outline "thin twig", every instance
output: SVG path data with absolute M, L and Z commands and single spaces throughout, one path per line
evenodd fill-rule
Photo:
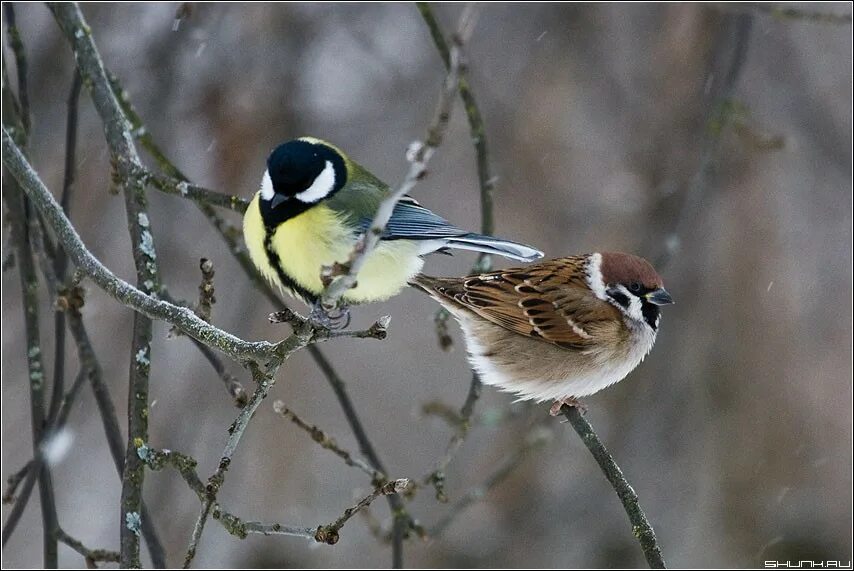
M 249 401 L 229 428 L 229 437 L 220 458 L 219 465 L 206 484 L 206 494 L 201 506 L 200 511 L 189 542 L 184 561 L 184 568 L 189 568 L 194 558 L 207 520 L 215 503 L 218 491 L 224 483 L 225 475 L 232 461 L 233 456 L 250 420 L 275 383 L 275 374 L 285 357 L 280 357 L 267 365 L 267 373 L 255 365 L 251 366 L 257 389 Z M 294 334 L 289 338 L 296 347 L 304 347 L 310 342 L 312 331 L 311 326 L 307 324 L 295 328 Z
M 19 30 L 16 23 L 16 16 L 13 2 L 4 2 L 3 6 L 10 46 L 14 55 L 16 67 L 18 95 L 17 99 L 19 116 L 24 133 L 29 134 L 31 125 L 31 117 L 28 84 L 28 67 L 26 54 Z
M 784 21 L 804 21 L 822 24 L 849 25 L 852 23 L 852 14 L 807 10 L 797 7 L 782 5 L 766 2 L 722 3 L 716 2 L 711 5 L 718 9 L 727 12 L 742 13 L 751 11 Z
M 175 469 L 203 503 L 208 494 L 208 489 L 196 471 L 197 461 L 187 455 L 169 450 L 157 450 L 143 446 L 138 452 L 150 469 L 157 471 L 169 466 Z M 250 533 L 262 533 L 266 535 L 290 535 L 313 538 L 316 528 L 286 526 L 279 524 L 261 524 L 257 522 L 245 522 L 238 517 L 224 510 L 215 500 L 211 505 L 210 511 L 211 517 L 217 521 L 231 534 L 243 539 Z M 269 529 L 268 533 L 263 532 L 264 528 Z
M 334 439 L 319 428 L 306 422 L 293 411 L 285 406 L 284 402 L 278 400 L 273 402 L 273 407 L 276 413 L 289 420 L 301 429 L 309 434 L 313 440 L 319 444 L 322 448 L 329 450 L 342 459 L 348 466 L 352 466 L 358 468 L 371 477 L 372 482 L 376 485 L 382 485 L 387 479 L 385 474 L 377 470 L 363 460 L 354 456 L 349 452 L 341 448 Z
M 308 350 L 332 387 L 360 449 L 361 453 L 377 471 L 388 474 L 366 431 L 348 393 L 345 382 L 318 347 L 314 345 L 309 345 Z M 391 510 L 394 523 L 394 537 L 392 543 L 393 558 L 392 568 L 401 568 L 403 564 L 403 537 L 405 533 L 405 528 L 411 526 L 412 520 L 408 513 L 400 496 L 395 494 L 387 497 Z
M 208 189 L 180 179 L 171 178 L 148 171 L 146 181 L 156 189 L 162 192 L 187 198 L 198 203 L 229 209 L 242 214 L 248 206 L 249 202 L 238 196 L 225 194 L 218 191 Z
M 655 258 L 654 266 L 661 272 L 668 265 L 679 251 L 681 238 L 694 222 L 694 214 L 701 208 L 703 199 L 707 193 L 710 179 L 715 169 L 723 133 L 730 123 L 733 109 L 732 96 L 746 60 L 754 17 L 751 12 L 726 14 L 721 25 L 710 71 L 709 102 L 705 118 L 698 165 L 681 202 L 670 231 L 666 235 L 661 251 Z
M 40 447 L 44 441 L 47 418 L 45 403 L 45 392 L 46 378 L 40 338 L 39 321 L 38 283 L 31 247 L 30 231 L 27 221 L 29 208 L 24 194 L 18 186 L 13 184 L 3 184 L 3 197 L 9 211 L 12 227 L 12 236 L 15 246 L 23 301 L 24 319 L 24 331 L 29 385 L 32 443 L 34 457 L 39 455 Z M 55 501 L 49 468 L 43 463 L 37 463 L 33 472 L 38 478 L 43 527 L 43 565 L 47 568 L 57 568 L 57 549 L 54 531 L 57 525 Z M 3 543 L 7 542 L 16 526 L 22 513 L 22 509 L 13 511 L 3 530 Z M 32 483 L 22 489 L 21 505 L 25 505 L 30 496 L 22 492 L 32 490 Z
M 481 218 L 481 233 L 488 235 L 494 233 L 494 193 L 496 178 L 492 175 L 483 118 L 475 99 L 468 81 L 468 65 L 460 65 L 459 78 L 459 93 L 463 102 L 470 129 L 470 133 L 475 151 L 480 194 Z M 443 456 L 437 463 L 433 472 L 426 477 L 425 481 L 434 484 L 438 501 L 447 502 L 447 497 L 444 487 L 446 469 L 461 447 L 469 431 L 471 418 L 477 401 L 480 397 L 482 385 L 478 375 L 473 373 L 466 399 L 460 410 L 460 420 Z M 447 69 L 451 68 L 453 55 L 429 2 L 416 2 L 417 7 L 430 32 L 434 43 Z M 451 313 L 441 307 L 437 312 L 434 319 L 440 347 L 446 351 L 451 348 L 452 343 L 447 324 Z M 489 254 L 481 254 L 472 269 L 473 273 L 489 271 L 493 265 Z
M 93 347 L 78 307 L 70 308 L 67 318 L 68 326 L 77 348 L 78 360 L 83 368 L 88 371 L 88 377 L 102 421 L 109 451 L 120 479 L 124 468 L 125 441 L 119 423 L 118 418 L 108 384 L 104 380 L 102 368 Z M 147 507 L 144 502 L 141 509 L 142 523 L 142 531 L 153 565 L 157 568 L 166 568 L 165 551 Z
M 191 184 L 179 169 L 172 165 L 156 144 L 131 103 L 128 95 L 116 77 L 109 74 L 110 86 L 132 128 L 133 135 L 139 140 L 140 144 L 155 160 L 160 168 L 166 172 L 173 179 L 165 183 L 166 179 L 160 179 L 160 187 L 156 174 L 147 171 L 146 179 L 154 188 L 169 193 L 169 188 L 177 190 L 177 194 L 190 198 L 195 197 L 196 204 L 214 225 L 224 239 L 234 241 L 229 243 L 229 249 L 238 259 L 243 267 L 245 263 L 252 268 L 252 263 L 247 254 L 242 251 L 236 240 L 237 230 L 227 222 L 204 200 L 202 195 L 227 196 L 215 191 L 206 191 L 197 194 L 193 189 L 201 188 Z M 195 345 L 214 368 L 238 407 L 243 407 L 249 398 L 241 383 L 228 373 L 223 362 L 205 344 L 193 339 Z M 183 305 L 170 297 L 163 287 L 160 296 L 177 305 Z M 237 197 L 229 197 L 227 202 L 234 204 L 237 211 L 241 210 L 237 205 L 241 199 Z M 218 198 L 211 203 L 217 203 Z
M 436 499 L 441 502 L 447 502 L 448 498 L 445 492 L 445 471 L 461 447 L 471 427 L 471 418 L 473 414 L 475 405 L 480 396 L 482 389 L 482 385 L 477 374 L 472 372 L 472 378 L 466 398 L 459 412 L 459 421 L 455 425 L 455 431 L 447 445 L 445 453 L 437 462 L 432 472 L 423 478 L 424 484 L 433 484 L 436 494 Z
M 62 429 L 78 392 L 86 377 L 85 370 L 81 369 L 75 382 L 67 394 L 64 389 L 65 365 L 65 312 L 57 303 L 54 314 L 54 325 L 55 333 L 53 382 L 50 403 L 45 421 L 43 440 L 47 442 Z M 54 250 L 49 244 L 45 244 L 46 237 L 42 234 L 40 218 L 34 214 L 30 218 L 29 230 L 31 235 L 31 246 L 42 269 L 50 299 L 58 302 L 58 284 L 65 279 L 67 260 L 62 249 L 49 258 L 47 250 Z M 62 208 L 67 212 L 74 169 L 73 165 L 76 145 L 77 103 L 80 89 L 79 74 L 75 71 L 68 102 L 68 118 L 66 136 L 66 153 L 65 172 L 62 196 Z M 45 468 L 43 446 L 40 445 L 34 460 L 28 462 L 27 467 L 32 469 L 32 477 Z M 29 499 L 29 492 L 18 498 L 23 508 Z M 15 526 L 10 526 L 8 539 Z M 32 490 L 31 484 L 24 490 Z M 55 538 L 51 538 L 50 542 L 55 543 Z
M 234 401 L 235 406 L 242 408 L 248 401 L 248 395 L 246 390 L 242 383 L 233 375 L 227 370 L 225 365 L 216 353 L 205 344 L 195 339 L 190 338 L 193 343 L 215 370 L 226 389 L 228 393 Z
M 35 223 L 35 217 L 24 194 L 16 184 L 3 185 L 3 197 L 10 212 L 11 237 L 15 245 L 22 291 L 29 379 L 32 443 L 34 456 L 38 455 L 45 436 L 45 425 L 49 417 L 49 411 L 45 407 L 45 381 L 39 327 L 38 282 L 34 267 L 28 225 Z M 38 481 L 43 527 L 43 567 L 56 569 L 58 562 L 58 550 L 54 532 L 58 525 L 53 485 L 49 467 L 41 463 L 36 463 L 3 530 L 3 546 L 14 531 L 28 501 L 37 475 Z M 14 121 L 21 127 L 15 131 L 23 148 L 28 144 L 31 122 L 28 82 L 28 69 L 26 51 L 18 28 L 13 4 L 7 1 L 3 6 L 10 46 L 13 52 L 16 63 L 18 95 L 13 110 L 16 116 Z M 4 131 L 8 113 L 4 113 Z M 7 92 L 11 95 L 11 88 L 5 85 Z
M 354 506 L 345 510 L 343 514 L 334 522 L 326 526 L 320 526 L 315 533 L 315 537 L 316 541 L 332 545 L 338 542 L 340 529 L 350 518 L 361 510 L 369 506 L 376 498 L 384 495 L 399 494 L 403 493 L 410 485 L 409 479 L 398 479 L 389 481 L 382 485 L 377 487 L 372 493 L 362 499 Z
M 216 300 L 213 280 L 215 273 L 212 262 L 206 258 L 200 259 L 200 268 L 202 275 L 202 280 L 199 288 L 199 299 L 196 308 L 197 315 L 205 321 L 210 323 L 211 319 L 212 308 Z
M 473 30 L 477 9 L 475 4 L 471 3 L 463 10 L 450 52 L 450 63 L 433 118 L 427 130 L 424 141 L 417 141 L 412 144 L 407 152 L 407 159 L 411 165 L 402 183 L 381 202 L 367 231 L 358 241 L 348 260 L 340 262 L 335 266 L 347 269 L 342 275 L 330 275 L 331 279 L 321 296 L 321 305 L 327 309 L 334 309 L 349 289 L 355 287 L 358 274 L 379 242 L 399 200 L 405 196 L 426 176 L 428 163 L 441 143 L 449 122 L 460 73 L 461 49 Z
M 314 330 L 313 339 L 315 343 L 329 340 L 347 338 L 383 340 L 387 338 L 388 328 L 391 320 L 390 316 L 382 316 L 366 330 L 334 330 L 321 325 L 313 324 L 310 319 L 304 317 L 290 309 L 286 309 L 269 314 L 268 319 L 271 323 L 288 323 L 295 327 L 310 327 Z
M 469 507 L 484 497 L 488 492 L 506 479 L 527 457 L 529 453 L 545 445 L 552 437 L 552 432 L 542 427 L 536 427 L 529 432 L 521 446 L 502 460 L 494 471 L 479 485 L 469 491 L 453 503 L 448 511 L 426 534 L 431 537 L 437 537 L 442 534 L 457 517 Z
M 49 7 L 72 48 L 78 68 L 103 125 L 116 180 L 124 190 L 125 205 L 136 273 L 136 284 L 146 295 L 159 290 L 160 279 L 154 239 L 150 230 L 144 179 L 141 175 L 143 168 L 132 138 L 129 124 L 112 92 L 103 63 L 88 26 L 77 4 L 65 3 L 50 3 Z M 120 525 L 122 563 L 124 567 L 140 567 L 140 532 L 142 493 L 145 472 L 144 465 L 135 453 L 135 443 L 148 440 L 149 402 L 148 398 L 151 359 L 152 321 L 149 316 L 134 313 L 128 391 L 128 436 L 123 477 L 121 506 L 123 515 Z
M 314 527 L 301 527 L 284 525 L 279 523 L 265 523 L 254 521 L 244 521 L 236 516 L 218 509 L 214 510 L 213 517 L 221 522 L 228 532 L 242 539 L 246 538 L 250 534 L 259 534 L 267 536 L 278 535 L 301 537 L 312 539 L 319 543 L 330 545 L 336 544 L 340 538 L 340 531 L 347 521 L 357 513 L 365 509 L 378 497 L 399 494 L 405 491 L 411 482 L 406 479 L 396 479 L 376 487 L 372 493 L 364 497 L 355 505 L 345 510 L 342 515 L 331 524 Z
M 252 416 L 268 393 L 275 381 L 273 377 L 262 377 L 255 392 L 249 402 L 229 429 L 230 436 L 217 468 L 213 475 L 208 479 L 205 490 L 205 495 L 201 503 L 199 515 L 193 529 L 184 559 L 183 568 L 189 568 L 195 556 L 206 523 L 216 500 L 217 494 L 225 479 L 225 473 L 229 467 L 235 450 Z
M 7 478 L 7 487 L 3 494 L 2 499 L 2 504 L 10 504 L 15 502 L 16 493 L 20 484 L 28 476 L 35 461 L 31 459 L 19 470 Z
M 214 511 L 212 517 L 220 522 L 229 533 L 239 538 L 244 539 L 250 534 L 258 534 L 268 536 L 277 535 L 308 538 L 314 540 L 317 528 L 311 527 L 290 526 L 278 523 L 264 523 L 256 521 L 244 521 L 235 515 L 222 511 Z
M 632 527 L 632 533 L 637 540 L 642 550 L 650 568 L 665 568 L 666 566 L 654 531 L 640 506 L 636 492 L 628 482 L 620 469 L 601 441 L 591 425 L 577 407 L 562 405 L 561 412 L 568 420 L 597 462 L 622 503 Z
M 234 401 L 235 405 L 241 408 L 245 405 L 248 400 L 248 395 L 242 383 L 230 373 L 219 355 L 204 343 L 191 337 L 190 340 L 211 365 L 224 385 L 228 393 Z M 162 286 L 158 296 L 164 300 L 177 306 L 190 307 L 188 302 L 174 298 L 166 287 Z M 169 338 L 181 336 L 181 330 L 175 327 L 171 327 L 169 333 Z
M 63 185 L 60 204 L 66 216 L 70 217 L 70 205 L 76 168 L 77 114 L 79 98 L 82 83 L 79 71 L 75 68 L 67 104 L 67 113 L 64 172 Z M 54 315 L 55 340 L 54 345 L 54 377 L 48 416 L 49 422 L 53 422 L 59 411 L 60 401 L 64 391 L 66 322 L 65 311 L 57 310 Z M 63 249 L 59 248 L 54 254 L 53 268 L 58 283 L 65 284 L 67 269 L 67 257 Z M 54 300 L 58 292 L 51 292 L 51 296 Z
M 71 536 L 62 529 L 58 528 L 55 534 L 57 539 L 84 557 L 87 568 L 97 568 L 96 562 L 109 562 L 116 563 L 120 562 L 120 556 L 119 552 L 102 549 L 91 549 L 85 546 L 82 542 Z
M 41 346 L 39 326 L 38 283 L 33 259 L 31 230 L 37 226 L 37 218 L 20 186 L 13 182 L 3 185 L 3 197 L 10 214 L 11 239 L 14 243 L 22 291 L 30 398 L 32 444 L 34 457 L 39 457 L 41 448 L 45 440 L 48 413 L 45 407 L 45 376 Z M 43 566 L 47 568 L 57 568 L 58 552 L 54 531 L 58 526 L 53 485 L 49 467 L 44 462 L 34 462 L 18 499 L 2 531 L 2 545 L 6 544 L 17 526 L 28 502 L 37 478 L 39 489 L 43 528 Z M 24 47 L 15 23 L 15 13 L 11 3 L 5 3 L 4 7 L 11 44 L 16 57 L 20 106 L 14 109 L 21 114 L 14 119 L 22 126 L 17 134 L 23 146 L 28 140 L 30 122 L 27 83 L 27 68 Z M 4 134 L 6 130 L 7 114 L 4 114 Z M 11 93 L 8 86 L 3 90 Z

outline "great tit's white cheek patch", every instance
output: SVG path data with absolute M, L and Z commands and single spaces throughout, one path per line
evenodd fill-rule
M 311 186 L 306 190 L 295 195 L 295 198 L 304 203 L 312 203 L 321 200 L 331 193 L 335 185 L 335 171 L 333 165 L 330 161 L 326 161 L 324 169 L 315 179 Z
M 260 193 L 262 199 L 266 201 L 270 201 L 274 197 L 275 193 L 271 179 L 267 170 L 265 170 L 262 180 Z

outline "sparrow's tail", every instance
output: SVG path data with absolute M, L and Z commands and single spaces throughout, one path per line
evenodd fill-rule
M 463 284 L 466 278 L 449 278 L 433 277 L 420 274 L 410 279 L 409 285 L 426 293 L 442 304 L 448 306 L 455 306 L 454 295 L 463 292 Z
M 471 233 L 458 236 L 450 237 L 445 240 L 446 247 L 481 252 L 489 254 L 494 254 L 520 261 L 529 262 L 543 257 L 544 253 L 530 246 L 519 243 L 479 234 Z

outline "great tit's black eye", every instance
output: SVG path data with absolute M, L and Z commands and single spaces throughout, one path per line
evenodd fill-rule
M 629 286 L 630 291 L 634 293 L 640 293 L 642 289 L 641 283 L 637 282 L 632 282 Z

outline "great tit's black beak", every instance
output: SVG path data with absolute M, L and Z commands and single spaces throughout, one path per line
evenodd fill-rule
M 275 209 L 278 206 L 287 200 L 286 196 L 282 194 L 276 193 L 273 197 L 271 201 L 271 208 Z
M 653 304 L 661 306 L 662 305 L 674 304 L 674 301 L 669 293 L 663 288 L 659 288 L 645 295 L 646 300 Z

